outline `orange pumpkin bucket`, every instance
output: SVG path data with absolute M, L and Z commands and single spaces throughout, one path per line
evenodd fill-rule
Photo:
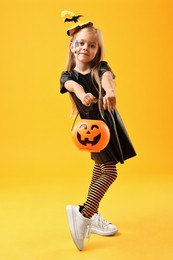
M 99 152 L 104 149 L 107 145 L 109 141 L 110 137 L 110 132 L 108 126 L 103 121 L 99 120 L 82 119 L 80 122 L 75 125 L 72 131 L 72 138 L 75 145 L 81 150 L 83 150 L 93 152 Z

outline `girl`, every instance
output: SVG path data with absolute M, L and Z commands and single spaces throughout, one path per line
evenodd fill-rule
M 102 217 L 98 212 L 99 203 L 112 183 L 114 182 L 117 176 L 116 164 L 136 155 L 135 151 L 131 143 L 122 121 L 116 108 L 116 101 L 114 75 L 106 61 L 103 61 L 104 49 L 103 39 L 100 30 L 95 28 L 90 21 L 80 26 L 79 25 L 67 31 L 68 35 L 72 36 L 69 47 L 69 54 L 68 58 L 67 71 L 62 72 L 60 83 L 61 87 L 60 92 L 63 93 L 69 92 L 73 105 L 73 114 L 76 110 L 82 119 L 95 119 L 104 120 L 108 125 L 111 134 L 109 144 L 100 152 L 91 152 L 91 157 L 95 163 L 91 182 L 89 188 L 87 198 L 83 206 L 67 206 L 66 210 L 71 234 L 76 247 L 81 251 L 84 247 L 84 239 L 89 228 L 92 233 L 103 235 L 112 235 L 117 232 L 117 228 Z

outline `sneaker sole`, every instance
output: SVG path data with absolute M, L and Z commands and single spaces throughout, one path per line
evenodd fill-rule
M 73 206 L 70 206 L 70 205 L 66 207 L 66 210 L 68 222 L 70 230 L 70 231 L 73 241 L 80 252 L 82 250 L 84 246 L 82 246 L 78 244 L 78 240 L 76 230 L 76 226 L 75 215 L 74 211 Z
M 96 234 L 103 236 L 111 236 L 115 235 L 118 231 L 118 229 L 113 231 L 104 232 L 92 227 L 91 229 L 91 233 Z

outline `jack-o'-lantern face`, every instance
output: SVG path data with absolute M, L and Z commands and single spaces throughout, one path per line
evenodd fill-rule
M 73 130 L 72 134 L 73 140 L 76 145 L 79 149 L 84 150 L 90 151 L 97 152 L 101 151 L 107 144 L 109 140 L 110 136 L 109 129 L 105 123 L 103 121 L 99 120 L 87 120 L 83 119 L 77 124 Z
M 89 125 L 89 124 L 84 123 L 80 125 L 77 132 L 77 138 L 78 140 L 82 145 L 87 146 L 88 144 L 95 145 L 99 142 L 100 138 L 101 138 L 100 127 L 96 124 Z

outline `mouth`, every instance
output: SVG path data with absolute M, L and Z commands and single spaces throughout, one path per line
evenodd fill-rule
M 87 53 L 78 53 L 85 56 L 89 56 L 89 54 Z
M 81 136 L 77 131 L 77 138 L 80 143 L 85 146 L 90 145 L 94 146 L 95 145 L 98 143 L 101 137 L 101 134 L 99 134 L 92 139 L 94 140 L 89 140 L 89 138 L 84 138 L 84 139 L 83 141 Z

